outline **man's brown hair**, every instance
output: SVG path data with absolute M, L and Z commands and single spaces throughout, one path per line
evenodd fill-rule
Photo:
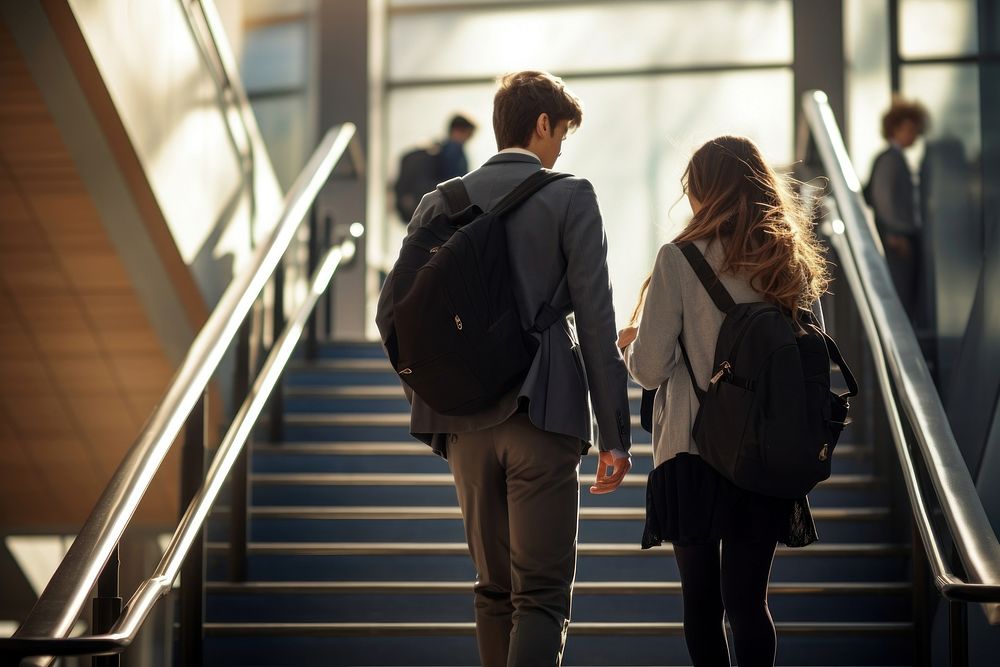
M 887 140 L 891 139 L 897 128 L 903 123 L 907 121 L 913 122 L 917 128 L 919 135 L 925 131 L 928 120 L 927 111 L 919 102 L 909 101 L 899 97 L 894 97 L 890 109 L 882 116 L 882 137 Z
M 494 99 L 493 124 L 498 149 L 528 146 L 538 118 L 543 113 L 548 114 L 552 134 L 560 121 L 567 121 L 570 129 L 576 129 L 582 123 L 582 107 L 579 99 L 568 90 L 561 79 L 544 71 L 523 71 L 502 76 Z

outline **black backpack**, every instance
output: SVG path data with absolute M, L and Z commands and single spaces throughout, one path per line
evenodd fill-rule
M 394 187 L 396 209 L 404 224 L 409 223 L 422 197 L 435 189 L 440 180 L 440 146 L 436 145 L 412 149 L 401 157 L 397 178 Z
M 681 340 L 682 355 L 700 404 L 692 434 L 703 459 L 737 486 L 769 496 L 788 498 L 803 498 L 815 485 L 830 476 L 832 454 L 847 420 L 849 398 L 857 395 L 858 387 L 834 340 L 821 329 L 810 311 L 801 310 L 798 328 L 788 312 L 770 303 L 762 302 L 736 304 L 694 243 L 682 243 L 680 248 L 715 304 L 725 315 L 715 348 L 714 373 L 705 392 L 695 380 L 687 352 Z M 831 392 L 831 361 L 839 367 L 849 390 L 842 395 Z
M 550 182 L 569 176 L 543 169 L 530 176 L 487 213 L 471 203 L 461 178 L 455 178 L 439 186 L 449 210 L 415 231 L 405 240 L 392 273 L 393 330 L 381 332 L 392 366 L 419 397 L 435 411 L 447 415 L 472 415 L 494 403 L 523 379 L 539 345 L 532 333 L 545 330 L 562 316 L 548 304 L 542 306 L 530 331 L 523 330 L 513 291 L 504 216 Z

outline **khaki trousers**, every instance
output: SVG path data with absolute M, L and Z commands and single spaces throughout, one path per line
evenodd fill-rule
M 517 413 L 500 425 L 485 430 L 450 435 L 447 455 L 456 483 L 468 544 L 478 575 L 474 590 L 477 642 L 483 667 L 550 667 L 560 665 L 570 617 L 571 590 L 575 575 L 579 503 L 579 467 L 582 443 L 576 438 L 542 431 L 533 426 L 525 413 Z

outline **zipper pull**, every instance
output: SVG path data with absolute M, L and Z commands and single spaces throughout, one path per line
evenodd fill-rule
M 463 324 L 461 318 L 457 315 L 455 315 L 454 320 L 457 328 L 460 332 L 463 328 Z
M 720 366 L 719 370 L 713 376 L 710 381 L 710 384 L 714 385 L 715 384 L 731 371 L 731 366 L 728 361 L 724 361 Z

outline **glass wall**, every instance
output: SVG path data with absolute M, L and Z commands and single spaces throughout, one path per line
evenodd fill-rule
M 316 54 L 318 25 L 315 0 L 245 0 L 243 4 L 243 22 L 241 68 L 244 84 L 278 179 L 283 189 L 287 190 L 304 165 L 315 142 L 316 108 Z
M 923 141 L 909 156 L 919 183 L 925 270 L 923 274 L 924 318 L 920 325 L 937 341 L 931 353 L 942 388 L 946 396 L 969 324 L 984 263 L 984 241 L 982 185 L 983 134 L 980 89 L 978 0 L 900 0 L 898 6 L 898 86 L 902 96 L 920 101 L 928 111 L 930 124 Z
M 584 125 L 568 139 L 556 169 L 591 179 L 599 197 L 609 238 L 609 262 L 619 322 L 630 313 L 635 296 L 661 244 L 670 240 L 691 215 L 678 183 L 688 158 L 702 142 L 720 134 L 735 133 L 752 137 L 775 165 L 789 166 L 793 159 L 792 9 L 790 0 L 702 0 L 599 2 L 544 2 L 536 6 L 441 2 L 434 3 L 393 0 L 387 5 L 385 58 L 384 183 L 391 184 L 401 155 L 416 145 L 443 138 L 449 117 L 458 110 L 477 120 L 481 129 L 466 147 L 471 169 L 479 166 L 496 152 L 491 126 L 492 100 L 497 75 L 526 68 L 541 68 L 563 77 L 584 104 Z M 381 269 L 392 265 L 403 234 L 403 224 L 396 218 L 388 220 L 383 239 L 385 251 Z

